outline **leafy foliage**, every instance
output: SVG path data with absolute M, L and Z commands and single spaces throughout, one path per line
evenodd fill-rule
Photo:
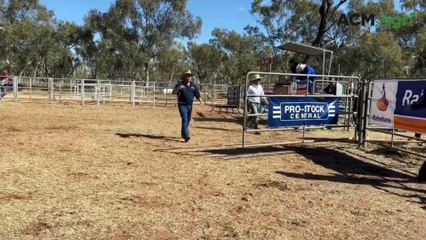
M 146 82 L 153 81 L 176 81 L 183 69 L 192 69 L 200 82 L 223 83 L 236 83 L 245 76 L 248 71 L 258 70 L 257 62 L 262 59 L 274 58 L 274 64 L 268 70 L 282 72 L 288 71 L 287 60 L 295 57 L 318 68 L 322 59 L 312 59 L 279 50 L 277 46 L 290 41 L 294 41 L 326 48 L 334 52 L 333 73 L 356 74 L 364 78 L 391 77 L 421 77 L 426 75 L 426 13 L 424 0 L 400 0 L 402 9 L 396 9 L 392 0 L 369 1 L 357 0 L 319 0 L 305 0 L 301 1 L 273 0 L 269 1 L 253 0 L 250 11 L 255 20 L 255 24 L 246 26 L 241 32 L 219 28 L 213 29 L 212 38 L 208 43 L 197 43 L 192 41 L 200 33 L 202 20 L 187 10 L 187 0 L 116 0 L 105 13 L 94 10 L 89 11 L 85 17 L 83 26 L 57 20 L 52 12 L 35 0 L 0 0 L 0 25 L 2 29 L 0 37 L 0 67 L 16 75 L 55 77 L 68 77 L 133 79 Z M 341 14 L 353 12 L 368 14 L 374 13 L 376 17 L 374 25 L 357 26 L 338 24 L 337 20 Z M 391 16 L 406 15 L 416 13 L 414 25 L 407 25 L 397 29 L 381 26 L 380 17 L 383 13 Z

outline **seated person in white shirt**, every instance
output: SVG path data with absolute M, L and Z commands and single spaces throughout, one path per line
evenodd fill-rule
M 260 84 L 261 79 L 262 79 L 259 74 L 255 74 L 251 79 L 251 83 L 249 87 L 247 92 L 248 98 L 248 112 L 251 114 L 258 114 L 259 112 L 260 107 L 261 103 L 264 105 L 268 105 L 268 102 L 266 97 L 261 97 L 265 95 L 264 92 L 263 88 Z M 248 127 L 251 128 L 258 129 L 258 123 L 257 116 L 251 116 L 249 117 L 248 118 Z M 251 95 L 257 95 L 255 96 L 249 96 Z

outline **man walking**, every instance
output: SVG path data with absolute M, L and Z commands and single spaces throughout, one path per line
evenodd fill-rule
M 201 103 L 203 103 L 198 89 L 196 85 L 192 83 L 192 79 L 193 75 L 190 70 L 186 70 L 181 77 L 182 82 L 176 84 L 173 90 L 173 94 L 177 94 L 178 106 L 180 115 L 182 119 L 181 132 L 181 136 L 186 143 L 190 140 L 189 125 L 191 118 L 193 101 L 194 97 L 198 99 Z

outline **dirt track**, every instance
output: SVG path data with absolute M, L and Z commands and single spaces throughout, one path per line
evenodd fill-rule
M 426 185 L 415 182 L 415 174 L 421 163 L 402 154 L 398 159 L 360 152 L 352 142 L 343 140 L 329 141 L 312 144 L 240 149 L 241 137 L 240 115 L 211 112 L 208 106 L 195 106 L 191 128 L 192 140 L 185 144 L 179 137 L 180 119 L 176 108 L 121 105 L 88 106 L 84 107 L 74 104 L 41 104 L 0 102 L 0 131 L 2 138 L 0 149 L 0 213 L 0 235 L 2 239 L 384 239 L 426 239 Z M 288 141 L 301 137 L 301 133 L 285 132 L 271 134 L 249 135 L 247 140 L 254 142 Z M 307 138 L 332 137 L 349 137 L 353 134 L 334 130 L 307 132 Z

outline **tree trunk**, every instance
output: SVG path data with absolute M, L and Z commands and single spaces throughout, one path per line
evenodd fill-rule
M 35 78 L 37 75 L 38 70 L 38 66 L 36 66 L 34 70 L 33 76 L 31 77 Z
M 324 36 L 326 31 L 328 20 L 328 13 L 329 7 L 327 3 L 327 0 L 322 0 L 322 3 L 320 8 L 319 11 L 321 18 L 318 30 L 317 35 L 315 39 L 312 44 L 314 46 L 321 47 L 322 45 Z
M 317 35 L 315 39 L 312 44 L 314 46 L 318 47 L 322 47 L 324 44 L 324 38 L 325 34 L 330 28 L 334 23 L 334 21 L 330 26 L 329 23 L 330 21 L 335 14 L 337 10 L 341 5 L 347 1 L 348 0 L 340 0 L 334 8 L 333 5 L 334 1 L 332 0 L 322 0 L 321 7 L 320 5 L 319 11 L 321 18 L 320 23 L 318 29 Z M 309 60 L 310 56 L 306 56 L 305 59 L 306 64 Z
M 323 39 L 327 29 L 328 17 L 328 11 L 330 6 L 328 0 L 322 0 L 322 3 L 320 9 L 319 7 L 319 11 L 321 18 L 320 23 L 318 29 L 317 35 L 315 39 L 312 44 L 313 46 L 320 47 L 323 45 Z M 310 55 L 306 55 L 304 61 L 304 62 L 308 64 L 310 59 Z
M 169 83 L 171 84 L 172 83 L 174 74 L 171 72 L 170 71 L 169 78 Z

